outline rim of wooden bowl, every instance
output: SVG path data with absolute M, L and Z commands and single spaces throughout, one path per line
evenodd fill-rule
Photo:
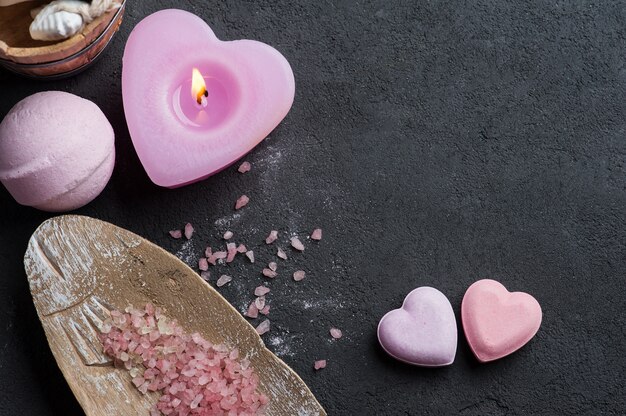
M 69 78 L 82 72 L 99 60 L 108 45 L 119 28 L 123 16 L 121 15 L 112 21 L 110 25 L 115 25 L 114 31 L 110 36 L 106 36 L 108 32 L 107 28 L 90 46 L 67 58 L 57 61 L 40 64 L 22 64 L 0 59 L 0 66 L 4 66 L 7 70 L 23 77 L 39 80 L 49 81 Z M 69 70 L 63 68 L 64 65 L 71 65 L 71 63 L 93 50 L 93 57 L 88 58 L 87 62 L 80 65 Z
M 112 27 L 112 23 L 124 13 L 126 0 L 121 0 L 121 7 L 104 14 L 85 26 L 81 32 L 68 39 L 55 43 L 43 46 L 31 47 L 13 47 L 9 45 L 4 41 L 0 39 L 0 59 L 20 64 L 45 64 L 66 59 L 88 47 L 101 37 L 101 35 Z

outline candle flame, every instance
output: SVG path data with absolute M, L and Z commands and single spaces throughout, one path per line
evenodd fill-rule
M 192 78 L 191 93 L 193 99 L 200 105 L 205 105 L 206 101 L 206 97 L 208 96 L 208 92 L 206 88 L 206 84 L 204 78 L 200 72 L 197 68 L 193 68 L 192 74 Z

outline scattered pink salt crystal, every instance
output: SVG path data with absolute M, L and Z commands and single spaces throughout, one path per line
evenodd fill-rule
M 249 307 L 245 315 L 246 316 L 250 318 L 257 318 L 258 316 L 259 311 L 255 304 L 254 300 L 249 306 Z
M 269 319 L 267 319 L 262 322 L 256 327 L 256 332 L 260 335 L 262 335 L 270 331 L 270 323 Z
M 236 249 L 238 253 L 243 253 L 247 252 L 247 249 L 245 245 L 243 244 L 239 244 L 241 245 L 237 246 L 237 249 Z
M 242 174 L 250 171 L 251 169 L 251 164 L 247 161 L 245 161 L 239 166 L 238 171 L 238 172 L 242 173 Z
M 277 251 L 277 256 L 282 259 L 285 260 L 288 258 L 286 253 L 279 247 Z
M 235 243 L 228 243 L 227 246 L 227 257 L 226 262 L 229 263 L 233 261 L 237 253 L 237 248 Z
M 319 370 L 325 368 L 327 363 L 326 360 L 318 360 L 314 362 L 314 368 L 315 370 Z
M 296 237 L 292 237 L 291 240 L 291 244 L 293 248 L 299 251 L 304 251 L 305 248 L 302 242 Z
M 191 239 L 192 236 L 194 232 L 194 229 L 191 223 L 187 223 L 185 226 L 184 231 L 185 236 L 187 240 Z
M 270 305 L 265 305 L 265 307 L 261 310 L 258 312 L 266 316 L 269 315 L 270 307 Z
M 278 239 L 278 231 L 274 230 L 273 229 L 265 240 L 266 244 L 271 244 Z
M 261 297 L 257 297 L 254 302 L 257 309 L 262 310 L 265 306 L 266 301 L 265 296 L 259 296 Z
M 294 281 L 300 281 L 304 279 L 305 277 L 305 272 L 301 270 L 297 270 L 299 271 L 294 272 L 293 277 Z
M 205 257 L 209 258 L 210 256 L 211 258 L 212 252 L 212 248 L 209 246 L 207 246 L 205 250 Z
M 254 252 L 251 250 L 250 250 L 245 253 L 246 257 L 250 260 L 251 263 L 254 263 L 255 259 L 254 258 Z
M 233 233 L 232 231 L 226 231 L 223 236 L 223 237 L 224 240 L 228 240 L 232 238 L 234 234 Z
M 198 262 L 198 268 L 202 271 L 207 271 L 208 269 L 208 262 L 206 258 L 202 257 L 201 257 Z
M 264 286 L 258 286 L 255 290 L 254 292 L 255 296 L 264 296 L 271 291 L 270 290 L 268 287 Z
M 221 287 L 230 282 L 231 280 L 232 282 L 232 277 L 227 275 L 221 275 L 219 279 L 218 279 L 216 283 L 217 287 Z
M 310 237 L 313 241 L 314 240 L 318 241 L 322 239 L 322 229 L 318 228 L 312 232 L 312 233 Z
M 242 208 L 248 204 L 249 202 L 249 197 L 245 196 L 247 195 L 242 195 L 236 202 L 235 206 L 235 210 L 238 210 Z
M 212 256 L 216 259 L 225 259 L 228 255 L 229 254 L 225 251 L 218 251 L 214 253 L 213 254 Z
M 182 231 L 180 230 L 171 230 L 170 232 L 169 230 L 169 234 L 172 238 L 176 239 L 180 239 L 182 236 Z
M 336 328 L 332 327 L 334 328 L 330 328 L 330 335 L 335 339 L 340 339 L 342 336 L 342 332 L 340 329 Z
M 264 270 L 263 268 L 262 274 L 266 277 L 271 278 L 275 278 L 277 275 L 277 273 L 271 269 L 265 268 Z
M 269 269 L 273 271 L 276 271 L 277 269 L 277 263 L 275 262 L 270 262 L 268 265 Z
M 205 280 L 205 281 L 209 281 L 211 274 L 209 271 L 202 271 L 200 274 L 201 278 Z

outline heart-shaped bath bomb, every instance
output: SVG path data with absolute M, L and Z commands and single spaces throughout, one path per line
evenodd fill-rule
M 420 287 L 409 293 L 405 299 L 401 308 L 390 311 L 381 320 L 378 327 L 378 339 L 384 350 L 393 357 L 399 360 L 410 364 L 427 367 L 437 367 L 449 365 L 454 361 L 457 347 L 457 330 L 456 321 L 452 307 L 446 296 L 438 290 L 431 287 Z
M 251 40 L 220 41 L 204 21 L 191 13 L 180 10 L 161 10 L 143 19 L 133 30 L 128 39 L 123 56 L 122 85 L 124 110 L 130 134 L 137 153 L 150 179 L 158 185 L 172 188 L 200 180 L 229 166 L 247 153 L 267 136 L 287 114 L 294 100 L 295 84 L 293 73 L 288 62 L 277 50 L 266 44 Z M 196 101 L 192 86 L 194 68 L 206 84 L 206 96 L 201 107 Z
M 471 349 L 479 361 L 488 362 L 504 357 L 514 352 L 526 344 L 537 332 L 540 326 L 542 318 L 541 308 L 536 299 L 527 293 L 519 292 L 510 292 L 499 282 L 487 278 L 476 282 L 469 287 L 464 296 L 462 303 L 462 322 L 465 334 Z

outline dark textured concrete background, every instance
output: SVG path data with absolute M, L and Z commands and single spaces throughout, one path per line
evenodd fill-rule
M 626 413 L 626 316 L 626 189 L 625 182 L 626 8 L 623 2 L 486 0 L 474 2 L 304 1 L 130 2 L 123 27 L 100 62 L 80 76 L 61 82 L 39 83 L 0 74 L 0 118 L 20 99 L 41 90 L 66 90 L 95 101 L 109 118 L 116 132 L 117 166 L 110 184 L 99 198 L 79 212 L 131 229 L 193 264 L 207 241 L 214 244 L 227 228 L 256 249 L 259 261 L 269 261 L 270 253 L 260 242 L 271 228 L 305 234 L 318 225 L 324 229 L 324 241 L 291 258 L 271 287 L 273 331 L 266 337 L 270 347 L 301 375 L 331 415 L 621 415 Z M 297 81 L 296 101 L 287 118 L 268 139 L 249 155 L 254 171 L 242 176 L 232 168 L 203 182 L 177 190 L 161 189 L 150 184 L 135 155 L 124 120 L 120 83 L 122 51 L 131 28 L 145 15 L 166 7 L 184 8 L 204 17 L 221 39 L 254 38 L 276 46 L 291 62 Z M 506 359 L 479 366 L 461 335 L 454 366 L 432 370 L 408 367 L 384 356 L 374 334 L 378 319 L 416 286 L 433 285 L 449 296 L 457 315 L 465 288 L 479 278 L 497 278 L 510 289 L 530 292 L 545 310 L 542 328 L 529 345 Z M 33 307 L 21 262 L 29 235 L 49 215 L 19 206 L 2 190 L 0 194 L 0 415 L 82 415 L 51 355 Z M 234 282 L 220 291 L 240 310 L 261 278 L 258 269 L 238 260 L 232 267 L 219 270 L 236 276 Z M 190 245 L 168 239 L 165 231 L 191 221 L 199 231 Z M 244 192 L 252 198 L 249 206 L 233 217 L 232 204 Z M 331 324 L 344 330 L 345 338 L 331 343 L 327 334 Z M 302 267 L 309 277 L 296 284 L 287 275 Z M 328 358 L 328 368 L 316 373 L 311 369 L 314 359 Z

